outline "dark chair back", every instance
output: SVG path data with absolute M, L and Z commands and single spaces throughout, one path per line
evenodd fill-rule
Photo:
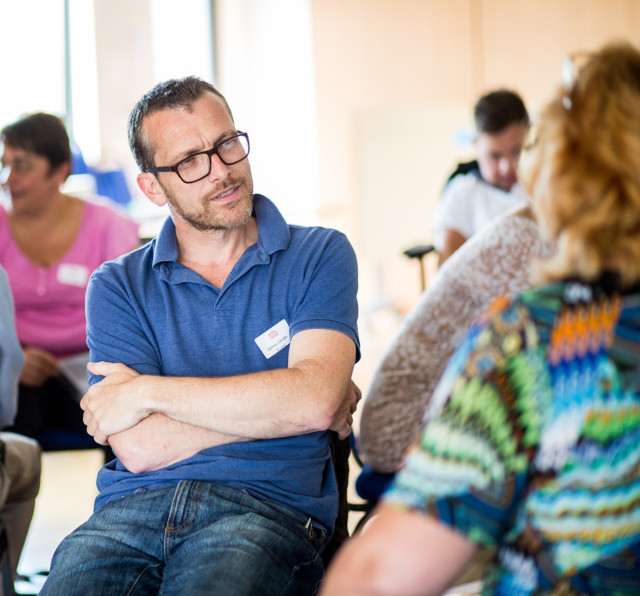
M 0 591 L 1 589 L 0 596 L 15 596 L 14 585 L 12 575 L 11 565 L 9 555 L 8 540 L 6 530 L 2 518 L 0 518 Z

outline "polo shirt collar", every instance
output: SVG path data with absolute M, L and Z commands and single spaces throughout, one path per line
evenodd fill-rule
M 258 235 L 257 248 L 262 259 L 268 261 L 269 257 L 276 252 L 287 248 L 290 241 L 290 232 L 288 224 L 272 201 L 260 194 L 254 194 L 254 211 L 258 227 Z M 153 262 L 154 267 L 161 263 L 177 261 L 178 252 L 175 225 L 170 215 L 165 221 L 156 240 L 154 251 Z
M 257 245 L 260 252 L 266 257 L 271 255 L 280 250 L 284 250 L 289 246 L 290 238 L 290 230 L 287 223 L 273 202 L 264 196 L 257 193 L 254 197 L 254 211 L 258 226 L 258 238 Z

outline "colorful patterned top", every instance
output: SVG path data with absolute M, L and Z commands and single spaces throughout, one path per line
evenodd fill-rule
M 538 594 L 640 594 L 640 292 L 618 295 L 610 278 L 595 284 L 564 282 L 528 291 L 515 299 L 499 298 L 469 333 L 450 362 L 435 393 L 422 432 L 385 498 L 387 504 L 430 512 L 480 545 L 499 548 L 494 563 L 485 580 L 483 594 L 519 595 Z

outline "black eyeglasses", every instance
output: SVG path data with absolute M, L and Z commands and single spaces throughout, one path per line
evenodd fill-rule
M 144 171 L 149 173 L 164 172 L 175 172 L 184 183 L 194 183 L 208 176 L 211 170 L 211 159 L 214 154 L 226 165 L 233 165 L 247 158 L 250 148 L 248 134 L 244 132 L 239 133 L 220 142 L 207 151 L 196 153 L 182 160 L 175 165 L 150 168 Z

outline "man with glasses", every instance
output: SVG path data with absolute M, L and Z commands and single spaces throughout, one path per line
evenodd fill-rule
M 138 102 L 129 119 L 129 141 L 141 171 L 137 184 L 152 203 L 169 206 L 170 214 L 157 238 L 144 247 L 99 269 L 91 278 L 87 298 L 91 388 L 82 401 L 88 428 L 97 441 L 110 444 L 118 457 L 99 472 L 96 510 L 89 520 L 60 544 L 43 594 L 312 594 L 324 572 L 320 554 L 336 520 L 338 499 L 329 446 L 330 429 L 346 438 L 361 393 L 349 379 L 358 354 L 355 254 L 344 235 L 334 230 L 287 225 L 273 203 L 253 191 L 248 134 L 237 130 L 226 101 L 214 87 L 195 77 L 159 83 Z

